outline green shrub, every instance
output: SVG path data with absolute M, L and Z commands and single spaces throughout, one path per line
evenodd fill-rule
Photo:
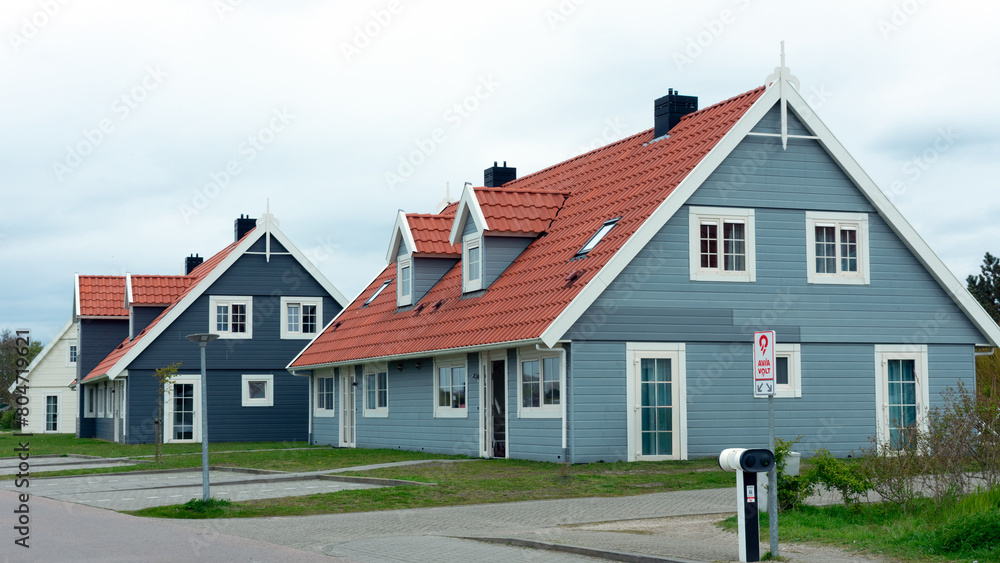
M 19 419 L 15 415 L 16 408 L 12 407 L 5 411 L 0 419 L 0 429 L 7 430 L 12 430 L 10 429 L 18 430 L 21 428 Z
M 791 441 L 775 438 L 775 457 L 777 472 L 777 492 L 779 511 L 796 510 L 814 491 L 814 481 L 807 475 L 792 476 L 785 473 L 786 465 L 794 445 L 803 437 L 800 436 Z
M 809 473 L 809 479 L 841 494 L 845 505 L 850 507 L 857 506 L 862 496 L 866 496 L 873 487 L 873 482 L 864 465 L 857 463 L 849 463 L 836 458 L 826 449 L 818 449 L 811 461 L 812 467 Z
M 1000 552 L 1000 509 L 995 508 L 987 511 L 962 515 L 957 517 L 937 531 L 938 548 L 945 552 L 966 552 L 982 550 Z

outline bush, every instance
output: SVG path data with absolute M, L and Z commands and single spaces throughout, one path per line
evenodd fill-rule
M 1000 509 L 995 508 L 991 510 L 959 516 L 937 531 L 936 536 L 939 549 L 945 552 L 965 552 L 981 550 L 992 551 L 1000 551 L 1000 545 L 997 540 L 1000 536 Z
M 20 422 L 15 413 L 17 409 L 12 407 L 5 411 L 0 419 L 0 429 L 9 430 L 20 430 Z
M 779 511 L 793 510 L 798 508 L 814 492 L 814 482 L 806 475 L 793 476 L 786 474 L 786 464 L 793 447 L 802 437 L 800 436 L 793 440 L 787 441 L 779 438 L 775 439 L 775 455 L 777 474 L 777 491 Z
M 849 507 L 856 507 L 860 502 L 862 496 L 867 496 L 868 491 L 872 490 L 873 483 L 867 467 L 863 464 L 857 463 L 849 463 L 836 458 L 826 449 L 818 449 L 812 459 L 812 467 L 808 474 L 812 482 L 822 484 L 828 488 L 839 492 L 845 504 Z

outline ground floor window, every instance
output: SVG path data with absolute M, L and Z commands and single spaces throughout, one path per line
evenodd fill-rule
M 926 411 L 929 401 L 929 391 L 927 383 L 927 349 L 925 345 L 911 346 L 876 346 L 876 400 L 878 404 L 878 433 L 880 446 L 894 451 L 916 447 L 916 436 L 919 431 L 926 430 Z
M 58 432 L 58 417 L 59 413 L 58 396 L 54 395 L 49 395 L 45 397 L 45 432 Z
M 316 378 L 315 412 L 317 416 L 333 416 L 335 412 L 335 377 L 320 377 Z

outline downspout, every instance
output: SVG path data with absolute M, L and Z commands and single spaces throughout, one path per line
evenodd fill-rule
M 974 356 L 976 357 L 989 356 L 993 355 L 996 351 L 996 347 L 992 347 L 987 351 L 974 351 Z
M 314 399 L 315 401 L 314 395 L 316 387 L 315 384 L 315 372 L 309 376 L 309 390 L 308 397 L 309 395 L 308 406 L 309 411 L 308 422 L 308 433 L 307 435 L 308 445 L 313 445 L 314 442 L 313 437 L 313 433 Z
M 566 350 L 561 346 L 557 348 L 541 348 L 540 344 L 535 345 L 536 350 L 540 352 L 551 351 L 558 351 L 560 355 L 560 394 L 561 418 L 562 422 L 561 429 L 561 436 L 562 458 L 564 462 L 568 462 L 567 455 L 567 440 L 568 430 L 567 407 L 568 394 L 566 393 L 567 387 L 567 379 Z

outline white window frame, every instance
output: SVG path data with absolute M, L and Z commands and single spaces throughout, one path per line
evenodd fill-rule
M 58 391 L 54 392 L 48 392 L 43 395 L 43 402 L 42 423 L 41 425 L 43 433 L 56 433 L 60 432 L 62 414 L 61 410 L 63 407 L 61 399 L 61 392 Z M 55 429 L 51 430 L 48 429 L 48 397 L 56 397 L 56 406 Z
M 869 236 L 868 213 L 819 212 L 807 211 L 805 215 L 806 219 L 807 282 L 811 284 L 846 284 L 869 285 L 870 281 Z M 815 230 L 817 226 L 836 226 L 837 273 L 816 273 Z M 858 272 L 840 272 L 840 234 L 842 227 L 853 227 L 857 233 Z
M 201 443 L 201 417 L 205 413 L 201 413 L 201 374 L 178 374 L 172 378 L 171 382 L 164 385 L 164 392 L 163 396 L 164 404 L 164 422 L 163 426 L 164 438 L 164 443 Z M 192 439 L 186 440 L 172 438 L 174 428 L 173 389 L 173 384 L 193 384 L 193 406 L 195 415 L 193 419 Z
M 778 384 L 775 378 L 775 398 L 801 398 L 802 394 L 801 385 L 801 344 L 797 343 L 779 343 L 775 345 L 775 358 L 784 357 L 788 358 L 788 384 Z M 754 397 L 758 399 L 766 398 L 766 396 L 754 394 Z
M 72 367 L 76 366 L 77 361 L 78 357 L 78 345 L 76 340 L 67 341 L 66 367 Z M 76 358 L 74 358 L 74 349 L 76 349 Z
M 244 374 L 241 376 L 242 384 L 241 394 L 243 407 L 272 407 L 274 399 L 274 378 L 273 374 Z M 265 398 L 250 398 L 249 393 L 249 382 L 266 382 L 265 394 Z
M 97 390 L 96 385 L 86 385 L 81 387 L 84 395 L 84 418 L 95 418 L 97 410 L 96 408 L 97 396 Z
M 889 444 L 889 424 L 887 408 L 888 404 L 888 379 L 887 362 L 894 359 L 907 360 L 914 360 L 916 372 L 915 377 L 918 393 L 917 402 L 917 426 L 920 431 L 926 432 L 928 427 L 927 415 L 930 407 L 928 356 L 926 345 L 897 345 L 874 345 L 875 373 L 876 432 L 879 447 Z
M 98 383 L 96 391 L 97 404 L 96 415 L 97 418 L 105 418 L 105 411 L 107 396 L 107 387 L 102 383 Z
M 396 286 L 397 290 L 397 306 L 406 306 L 412 304 L 413 292 L 413 279 L 414 281 L 412 262 L 411 258 L 399 258 L 397 261 L 397 282 Z M 405 294 L 403 293 L 404 281 L 407 282 L 408 290 Z M 408 272 L 403 272 L 408 269 Z
M 627 461 L 650 460 L 688 460 L 688 426 L 686 370 L 686 343 L 638 342 L 626 342 L 626 404 L 631 411 L 626 420 L 627 432 Z M 637 366 L 639 358 L 659 358 L 670 359 L 676 363 L 676 371 L 677 415 L 678 419 L 675 454 L 671 456 L 645 456 L 641 454 L 641 445 L 638 439 L 639 418 L 640 414 L 635 407 L 638 403 L 637 395 L 639 390 L 640 372 Z
M 466 293 L 483 289 L 483 284 L 484 270 L 483 266 L 484 260 L 484 250 L 483 237 L 479 234 L 470 234 L 463 237 L 462 261 L 463 281 L 463 292 Z M 478 279 L 471 279 L 471 273 L 469 257 L 470 252 L 474 248 L 479 249 Z
M 253 339 L 253 308 L 252 297 L 248 296 L 209 296 L 209 333 L 219 334 L 221 339 Z M 231 306 L 234 304 L 242 304 L 246 305 L 246 332 L 232 332 L 232 313 Z M 228 329 L 224 331 L 218 329 L 216 313 L 217 307 L 223 305 L 230 306 L 228 317 Z
M 689 265 L 691 281 L 756 282 L 755 224 L 755 209 L 711 207 L 689 207 Z M 746 269 L 742 271 L 728 271 L 724 269 L 724 226 L 725 222 L 745 224 L 745 255 Z M 700 229 L 702 222 L 716 221 L 719 226 L 719 255 L 718 266 L 714 268 L 701 268 Z
M 301 297 L 281 296 L 280 301 L 281 314 L 280 333 L 280 339 L 306 339 L 310 340 L 316 337 L 323 330 L 323 299 L 320 297 Z M 316 332 L 303 332 L 303 305 L 312 305 L 316 307 Z M 299 328 L 296 332 L 289 329 L 288 322 L 288 305 L 299 305 Z
M 388 418 L 389 393 L 388 376 L 388 369 L 387 364 L 369 364 L 364 366 L 362 378 L 362 387 L 363 417 L 368 418 Z M 385 404 L 381 406 L 377 406 L 378 398 L 378 375 L 385 373 Z M 370 405 L 368 399 L 369 378 L 370 374 L 375 376 L 375 384 L 376 406 Z
M 434 417 L 438 418 L 468 418 L 468 406 L 470 386 L 469 385 L 469 366 L 466 357 L 461 356 L 447 358 L 435 359 L 434 365 L 433 390 Z M 440 406 L 439 401 L 440 370 L 459 368 L 459 367 L 464 369 L 465 383 L 465 407 Z
M 314 377 L 314 396 L 313 409 L 315 417 L 336 417 L 337 387 L 337 376 L 330 371 L 329 375 L 318 375 Z M 332 392 L 331 403 L 330 407 L 320 407 L 320 397 L 323 393 L 323 382 L 330 379 Z
M 566 367 L 562 359 L 562 354 L 558 352 L 544 352 L 532 349 L 518 350 L 517 365 L 517 418 L 562 418 L 562 403 L 565 399 L 566 379 Z M 539 385 L 539 407 L 524 406 L 522 397 L 523 385 L 523 362 L 538 361 L 540 378 Z M 544 382 L 551 379 L 546 377 L 544 365 L 544 359 L 556 359 L 558 363 L 559 393 L 560 403 L 548 405 L 544 404 Z

